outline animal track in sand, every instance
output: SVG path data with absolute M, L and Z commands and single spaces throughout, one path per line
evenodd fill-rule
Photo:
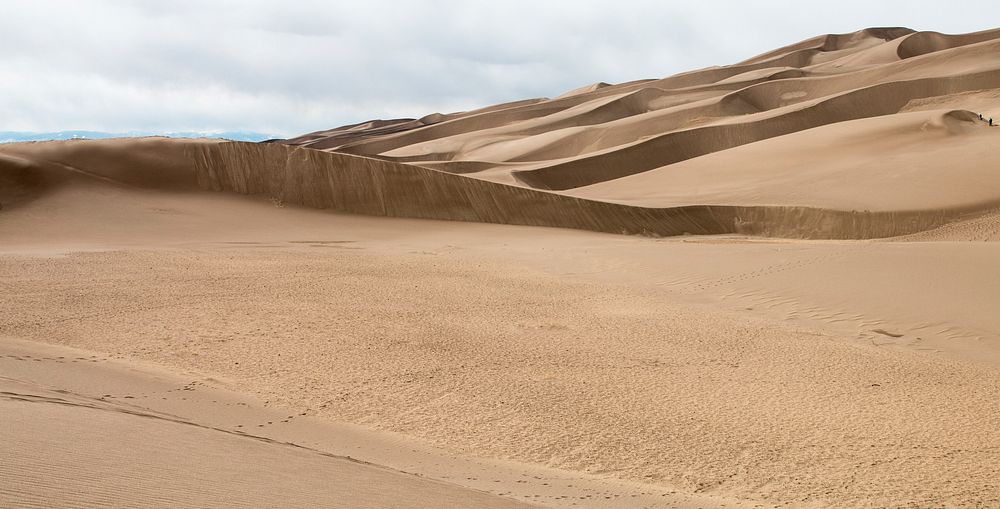
M 904 336 L 904 334 L 890 332 L 883 329 L 873 329 L 872 332 L 886 336 L 894 338 L 899 338 Z

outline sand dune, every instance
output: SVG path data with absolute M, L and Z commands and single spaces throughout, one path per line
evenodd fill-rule
M 0 407 L 5 431 L 4 461 L 0 469 L 0 503 L 9 507 L 37 508 L 66 507 L 262 507 L 309 507 L 326 506 L 366 508 L 425 507 L 533 507 L 469 490 L 464 490 L 340 458 L 334 458 L 282 444 L 269 443 L 92 400 L 75 401 L 64 394 L 1 383 Z M 76 475 L 83 464 L 88 472 L 86 479 Z
M 878 202 L 848 201 L 853 192 L 848 185 L 844 194 L 825 203 L 818 198 L 782 203 L 669 204 L 655 208 L 561 195 L 515 186 L 510 186 L 399 163 L 279 145 L 146 139 L 90 142 L 54 142 L 0 147 L 0 152 L 10 155 L 0 163 L 11 165 L 6 177 L 16 176 L 16 184 L 6 187 L 0 202 L 12 208 L 41 191 L 67 184 L 67 179 L 113 183 L 153 190 L 211 190 L 263 195 L 277 202 L 372 215 L 576 228 L 613 233 L 660 235 L 737 233 L 806 238 L 871 238 L 910 234 L 936 227 L 994 205 L 993 188 L 981 187 L 973 195 L 947 195 L 913 209 L 879 209 Z M 888 177 L 892 190 L 902 196 L 911 189 Z M 838 208 L 846 203 L 858 208 Z
M 962 137 L 940 143 L 941 152 L 922 151 L 919 157 L 909 150 L 913 136 L 902 126 L 914 123 L 906 114 L 923 104 L 973 113 L 951 113 L 978 123 L 978 114 L 992 115 L 998 104 L 995 92 L 1000 86 L 1000 63 L 993 57 L 1000 49 L 1000 30 L 961 35 L 950 35 L 897 28 L 879 28 L 813 38 L 730 66 L 710 68 L 661 79 L 614 85 L 600 84 L 583 87 L 552 100 L 482 112 L 408 132 L 378 136 L 338 149 L 343 152 L 384 158 L 515 186 L 567 192 L 576 197 L 655 208 L 683 205 L 747 205 L 808 208 L 796 210 L 818 222 L 844 222 L 842 212 L 895 211 L 875 222 L 901 221 L 909 224 L 858 227 L 844 226 L 823 231 L 788 230 L 780 225 L 788 213 L 769 210 L 766 227 L 749 230 L 771 235 L 840 238 L 896 235 L 932 227 L 955 216 L 995 206 L 998 197 L 982 192 L 987 155 L 997 150 L 997 131 L 984 131 L 982 137 Z M 940 183 L 957 191 L 948 195 L 958 197 L 965 185 L 969 196 L 937 206 L 915 206 L 909 174 L 883 175 L 858 181 L 856 187 L 869 193 L 861 200 L 849 189 L 857 174 L 838 175 L 836 168 L 859 168 L 871 161 L 871 151 L 853 151 L 847 128 L 832 127 L 871 118 L 869 125 L 900 123 L 900 130 L 876 129 L 869 145 L 882 145 L 882 159 L 896 161 L 918 173 L 928 190 Z M 845 183 L 837 200 L 830 188 L 817 185 L 803 171 L 793 194 L 787 187 L 764 184 L 785 179 L 779 173 L 768 179 L 761 157 L 784 164 L 807 132 L 828 126 L 822 133 L 836 149 L 837 164 L 827 160 L 829 177 Z M 600 227 L 601 231 L 649 232 L 659 234 L 747 231 L 698 221 L 702 228 Z M 720 179 L 713 173 L 699 179 L 696 168 L 717 167 L 723 160 L 732 174 L 742 174 L 750 152 L 760 180 Z M 980 176 L 968 179 L 950 173 L 957 163 L 960 168 L 980 167 Z M 721 184 L 744 190 L 722 199 L 713 188 Z M 721 220 L 727 223 L 755 215 L 742 210 Z M 650 195 L 667 193 L 671 199 L 653 200 Z M 824 209 L 823 219 L 810 209 Z M 932 185 L 924 179 L 936 173 Z M 766 149 L 755 149 L 765 139 Z M 749 144 L 754 150 L 737 150 Z
M 871 69 L 842 76 L 790 78 L 753 84 L 710 100 L 697 101 L 666 108 L 656 108 L 651 88 L 624 96 L 616 101 L 641 102 L 642 107 L 625 107 L 627 121 L 604 126 L 589 139 L 577 128 L 561 137 L 548 130 L 542 140 L 534 140 L 534 132 L 517 133 L 509 125 L 500 132 L 488 132 L 502 148 L 484 152 L 482 142 L 473 141 L 468 155 L 454 146 L 447 152 L 436 152 L 425 144 L 415 146 L 408 152 L 397 150 L 385 154 L 410 161 L 431 160 L 435 157 L 451 160 L 469 158 L 480 160 L 482 155 L 492 155 L 498 161 L 519 161 L 560 160 L 517 172 L 517 179 L 536 188 L 564 189 L 615 178 L 756 141 L 842 121 L 898 113 L 909 101 L 971 90 L 998 87 L 1000 73 L 984 64 L 981 72 L 923 78 L 930 74 L 946 74 L 938 65 L 927 67 L 926 62 L 906 61 L 885 69 Z M 977 49 L 971 59 L 982 65 L 986 52 L 996 52 L 996 43 Z M 956 55 L 928 55 L 950 66 L 959 65 Z M 708 125 L 689 128 L 693 120 Z M 436 143 L 456 143 L 453 138 Z M 517 140 L 508 139 L 510 135 L 523 136 Z M 571 143 L 570 147 L 560 147 L 560 142 Z M 618 138 L 608 139 L 608 135 L 616 133 Z M 650 119 L 655 124 L 644 126 Z
M 195 380 L 139 364 L 118 362 L 88 352 L 5 339 L 0 345 L 0 423 L 4 430 L 4 461 L 0 466 L 0 505 L 7 507 L 262 507 L 333 507 L 356 508 L 435 507 L 535 507 L 529 504 L 359 461 L 339 453 L 345 449 L 330 435 L 349 440 L 350 432 L 305 416 L 263 408 L 261 402 L 212 385 L 212 381 Z M 307 439 L 318 446 L 300 445 Z M 86 476 L 77 473 L 86 464 Z
M 971 212 L 1000 206 L 1000 195 L 991 183 L 996 181 L 996 166 L 990 162 L 1000 147 L 1000 138 L 978 120 L 978 114 L 962 110 L 931 110 L 842 122 L 709 154 L 627 177 L 570 190 L 572 195 L 654 207 L 687 204 L 693 190 L 697 190 L 702 203 L 764 205 L 783 203 L 837 209 L 892 211 L 964 208 Z
M 773 507 L 995 506 L 1000 502 L 1000 377 L 1000 279 L 993 267 L 1000 256 L 1000 130 L 979 117 L 1000 116 L 1000 30 L 952 36 L 898 27 L 811 38 L 731 65 L 618 84 L 595 83 L 559 95 L 413 119 L 374 120 L 265 143 L 156 138 L 0 144 L 0 424 L 3 429 L 0 505 L 335 505 L 345 507 Z

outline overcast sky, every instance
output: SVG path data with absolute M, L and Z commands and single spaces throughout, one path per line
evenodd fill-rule
M 281 135 L 292 135 L 373 118 L 418 117 L 433 112 L 458 111 L 509 100 L 551 96 L 597 81 L 615 82 L 661 77 L 690 69 L 730 63 L 819 34 L 848 32 L 871 26 L 901 26 L 956 34 L 1000 26 L 999 1 L 861 1 L 809 2 L 772 0 L 752 2 L 638 0 L 590 1 L 501 0 L 347 1 L 65 0 L 4 1 L 0 15 L 0 130 L 46 131 L 80 129 L 112 131 L 251 130 Z

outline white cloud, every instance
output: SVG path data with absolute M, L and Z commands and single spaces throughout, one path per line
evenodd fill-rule
M 831 5 L 774 0 L 761 2 L 619 0 L 615 2 L 555 1 L 300 1 L 283 4 L 271 1 L 215 1 L 36 0 L 6 4 L 0 23 L 0 130 L 221 130 L 248 129 L 289 135 L 377 117 L 420 116 L 432 112 L 465 109 L 508 100 L 554 95 L 596 81 L 612 82 L 659 77 L 693 68 L 730 63 L 821 33 L 852 31 L 869 26 L 898 25 L 949 32 L 964 32 L 988 28 L 984 23 L 1000 18 L 995 2 L 963 2 L 960 10 L 940 1 L 837 2 Z

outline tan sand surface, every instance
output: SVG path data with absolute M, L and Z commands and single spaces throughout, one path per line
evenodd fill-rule
M 6 433 L 2 451 L 9 460 L 0 466 L 0 505 L 12 507 L 152 507 L 196 506 L 201 507 L 518 507 L 599 505 L 603 507 L 724 507 L 727 500 L 516 462 L 458 455 L 405 436 L 323 419 L 307 408 L 291 410 L 227 388 L 232 382 L 190 370 L 170 371 L 144 362 L 114 360 L 104 354 L 4 337 L 0 347 L 0 424 Z
M 240 433 L 203 427 L 168 415 L 157 415 L 100 399 L 83 398 L 0 380 L 0 426 L 4 426 L 3 461 L 0 465 L 0 503 L 5 507 L 338 507 L 350 508 L 443 507 L 533 507 L 528 505 L 311 450 Z
M 573 190 L 572 195 L 652 207 L 690 205 L 694 199 L 706 204 L 778 205 L 785 204 L 856 210 L 931 210 L 965 206 L 972 210 L 1000 206 L 1000 197 L 997 193 L 998 166 L 994 159 L 1000 151 L 1000 129 L 991 130 L 969 111 L 935 110 L 842 122 L 706 155 L 638 174 Z
M 543 229 L 362 218 L 194 194 L 174 201 L 175 213 L 204 237 L 192 240 L 162 227 L 140 231 L 164 207 L 142 192 L 135 200 L 86 198 L 79 187 L 46 216 L 71 231 L 21 229 L 26 221 L 3 222 L 5 238 L 18 239 L 2 259 L 3 335 L 68 345 L 210 375 L 278 406 L 411 436 L 465 455 L 505 458 L 646 484 L 638 493 L 657 489 L 773 504 L 785 503 L 853 506 L 995 503 L 1000 384 L 994 364 L 965 355 L 962 338 L 942 335 L 933 353 L 911 344 L 924 316 L 911 314 L 957 299 L 940 313 L 960 329 L 991 328 L 964 345 L 995 356 L 997 328 L 991 313 L 949 314 L 952 309 L 996 296 L 997 281 L 964 275 L 962 265 L 934 266 L 941 256 L 967 256 L 971 268 L 996 255 L 995 243 L 959 242 L 855 243 L 764 241 L 741 238 L 658 240 Z M 135 222 L 121 227 L 144 248 L 115 246 L 115 231 L 89 230 L 74 203 L 91 212 L 103 204 Z M 934 290 L 933 298 L 905 288 L 849 299 L 833 297 L 872 291 L 878 277 L 898 283 L 920 275 Z M 243 231 L 222 219 L 214 235 L 205 217 L 215 202 L 218 217 L 239 213 Z M 736 311 L 736 304 L 785 299 L 785 307 Z M 5 216 L 21 219 L 48 202 L 40 199 Z M 853 334 L 822 326 L 825 318 L 854 324 Z M 288 221 L 288 231 L 253 219 L 265 216 Z M 787 314 L 821 316 L 803 325 Z M 937 285 L 954 277 L 964 284 Z M 752 289 L 766 295 L 739 295 Z

